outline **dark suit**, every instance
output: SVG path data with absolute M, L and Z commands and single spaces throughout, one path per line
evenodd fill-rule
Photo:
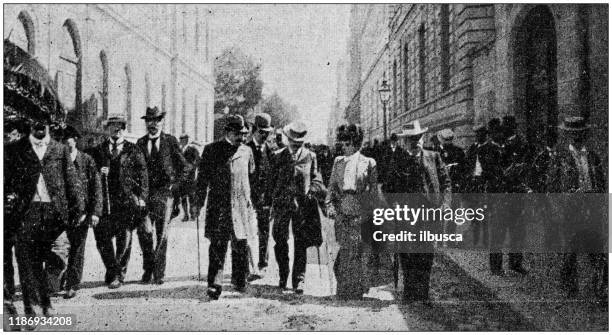
M 97 247 L 106 268 L 105 282 L 110 283 L 115 279 L 124 280 L 131 252 L 132 232 L 140 223 L 142 218 L 138 205 L 138 200 L 147 198 L 149 190 L 147 169 L 143 154 L 137 146 L 124 140 L 122 150 L 114 157 L 111 152 L 111 142 L 109 138 L 94 149 L 94 159 L 98 168 L 109 167 L 109 176 L 101 176 L 109 184 L 103 208 L 103 215 L 99 224 L 94 230 Z M 116 251 L 112 242 L 112 237 L 116 237 Z M 110 201 L 110 215 L 107 210 Z
M 239 148 L 229 143 L 225 138 L 204 147 L 197 176 L 196 198 L 197 208 L 202 208 L 206 201 L 205 237 L 209 239 L 211 243 L 209 249 L 208 288 L 214 288 L 220 293 L 222 289 L 222 276 L 224 263 L 228 242 L 231 241 L 232 249 L 232 282 L 239 287 L 244 287 L 248 270 L 248 261 L 247 257 L 248 247 L 245 239 L 237 239 L 233 228 L 232 205 L 232 175 L 230 160 Z
M 322 242 L 321 229 L 321 223 L 316 199 L 307 196 L 313 180 L 321 181 L 317 168 L 316 154 L 303 147 L 296 154 L 295 160 L 288 147 L 275 154 L 272 171 L 274 178 L 271 191 L 272 203 L 272 216 L 274 221 L 272 234 L 275 242 L 275 255 L 279 266 L 280 286 L 285 286 L 289 275 L 289 262 L 288 251 L 289 225 L 291 221 L 294 239 L 294 251 L 292 275 L 292 282 L 294 290 L 304 280 L 306 268 L 306 251 L 309 246 L 320 246 Z
M 36 154 L 27 136 L 6 147 L 5 156 L 5 191 L 15 196 L 14 205 L 9 222 L 4 223 L 16 232 L 16 241 L 15 248 L 24 303 L 26 309 L 36 304 L 46 308 L 51 306 L 47 283 L 46 272 L 43 268 L 50 253 L 53 241 L 84 212 L 83 199 L 79 196 L 81 187 L 67 147 L 51 139 L 41 161 Z M 35 196 L 38 192 L 37 184 L 41 175 L 45 183 L 50 202 L 36 201 Z
M 390 145 L 384 148 L 381 155 L 382 161 L 380 164 L 381 168 L 381 172 L 382 188 L 383 192 L 390 194 L 401 193 L 408 182 L 406 173 L 404 173 L 406 168 L 406 151 L 398 145 L 393 151 Z M 391 198 L 390 200 L 391 204 L 393 201 Z
M 484 206 L 487 199 L 485 193 L 497 193 L 502 191 L 500 186 L 503 170 L 501 164 L 501 147 L 497 144 L 489 140 L 481 144 L 473 143 L 468 149 L 466 155 L 466 161 L 465 178 L 466 182 L 464 200 L 466 208 Z M 487 217 L 484 221 L 472 220 L 473 230 L 473 243 L 475 244 L 481 241 L 487 244 L 488 240 L 488 228 L 486 222 L 490 221 Z M 481 171 L 479 176 L 477 169 L 477 160 L 480 164 Z
M 196 171 L 199 165 L 200 155 L 198 150 L 194 146 L 187 145 L 187 147 L 183 149 L 183 155 L 188 166 L 188 174 L 187 178 L 184 182 L 183 188 L 185 195 L 181 197 L 181 202 L 183 209 L 185 219 L 195 219 L 196 214 L 193 200 L 194 198 L 195 183 L 196 177 Z
M 157 243 L 154 249 L 153 242 L 153 233 L 147 233 L 142 229 L 138 229 L 138 235 L 143 255 L 143 269 L 146 274 L 152 273 L 155 280 L 163 280 L 165 273 L 166 261 L 167 241 L 171 216 L 168 214 L 172 212 L 175 198 L 180 198 L 187 175 L 189 171 L 189 167 L 181 151 L 178 141 L 174 136 L 161 132 L 156 140 L 151 142 L 151 152 L 148 147 L 150 141 L 148 133 L 137 141 L 137 145 L 145 155 L 149 180 L 149 196 L 147 200 L 147 206 L 151 222 L 155 228 Z
M 81 196 L 85 204 L 85 213 L 90 221 L 92 215 L 102 217 L 102 188 L 101 181 L 97 166 L 93 158 L 87 154 L 78 151 L 75 159 L 73 163 L 82 186 L 82 192 Z M 82 279 L 83 265 L 86 240 L 89 228 L 87 220 L 82 224 L 71 228 L 67 230 L 67 235 L 70 245 L 67 270 L 64 275 L 66 291 L 70 288 L 77 289 Z
M 409 199 L 414 208 L 423 205 L 427 208 L 439 208 L 444 204 L 450 207 L 451 197 L 451 183 L 444 164 L 438 152 L 426 150 L 422 150 L 414 156 L 406 152 L 406 168 L 405 172 L 408 182 L 402 192 L 408 194 L 412 194 Z M 403 300 L 428 300 L 429 285 L 431 270 L 433 263 L 433 242 L 423 242 L 415 245 L 417 249 L 412 253 L 403 253 L 399 255 L 399 261 L 404 273 L 404 285 Z M 428 230 L 435 230 L 434 226 L 427 225 Z M 411 227 L 418 230 L 423 228 L 416 225 Z
M 562 218 L 558 228 L 564 238 L 565 248 L 564 260 L 561 275 L 562 283 L 571 294 L 575 294 L 578 290 L 577 253 L 587 253 L 594 271 L 591 284 L 595 292 L 607 298 L 607 271 L 608 267 L 606 238 L 608 229 L 607 211 L 609 207 L 606 181 L 604 175 L 604 164 L 594 151 L 578 149 L 578 157 L 584 154 L 588 165 L 588 179 L 581 183 L 580 169 L 573 155 L 568 148 L 564 147 L 559 150 L 549 168 L 548 175 L 547 191 L 554 194 L 561 204 Z
M 268 260 L 267 249 L 270 232 L 270 213 L 271 199 L 268 193 L 269 188 L 271 167 L 272 151 L 265 142 L 258 147 L 252 139 L 248 144 L 252 151 L 254 156 L 255 166 L 255 172 L 251 177 L 251 196 L 257 215 L 259 239 L 259 259 L 258 268 L 268 267 Z

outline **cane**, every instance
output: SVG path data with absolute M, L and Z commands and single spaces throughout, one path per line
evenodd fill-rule
M 104 186 L 106 190 L 106 198 L 107 210 L 107 214 L 109 215 L 111 214 L 110 201 L 110 197 L 108 183 L 108 175 L 106 174 L 104 174 Z
M 198 281 L 201 281 L 201 277 L 200 254 L 200 237 L 199 230 L 200 232 L 199 219 L 200 216 L 198 212 L 196 216 L 196 222 L 197 242 L 197 254 L 198 274 Z

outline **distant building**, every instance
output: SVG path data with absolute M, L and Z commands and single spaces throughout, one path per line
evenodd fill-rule
M 351 37 L 349 41 L 349 102 L 347 117 L 360 120 L 367 124 L 375 124 L 382 107 L 368 108 L 373 103 L 372 80 L 381 78 L 381 61 L 392 91 L 388 112 L 388 134 L 399 130 L 403 124 L 418 118 L 432 132 L 447 127 L 455 129 L 458 144 L 465 146 L 473 140 L 472 126 L 476 123 L 486 122 L 491 118 L 512 114 L 516 116 L 520 131 L 529 139 L 538 143 L 547 127 L 556 126 L 564 115 L 580 115 L 588 117 L 593 126 L 591 139 L 602 157 L 607 161 L 608 93 L 608 5 L 553 4 L 547 5 L 525 4 L 475 4 L 428 4 L 354 5 L 351 14 Z M 388 49 L 388 58 L 375 56 L 385 42 Z M 388 26 L 388 33 L 371 28 Z M 389 9 L 390 16 L 373 15 Z
M 139 118 L 145 113 L 146 106 L 157 106 L 167 113 L 164 123 L 164 131 L 177 136 L 187 132 L 193 141 L 208 142 L 212 140 L 213 128 L 214 80 L 210 46 L 209 12 L 205 6 L 189 5 L 55 4 L 6 4 L 4 8 L 4 36 L 34 55 L 55 80 L 61 100 L 68 110 L 68 121 L 89 136 L 102 132 L 101 122 L 110 113 L 123 113 L 128 119 L 128 137 L 133 139 L 146 134 L 145 122 Z
M 327 144 L 331 146 L 334 144 L 336 136 L 336 130 L 338 126 L 346 123 L 345 114 L 345 110 L 348 104 L 347 87 L 348 82 L 346 78 L 347 74 L 347 63 L 344 59 L 340 59 L 336 67 L 336 90 L 334 100 L 331 107 L 331 113 L 327 130 Z

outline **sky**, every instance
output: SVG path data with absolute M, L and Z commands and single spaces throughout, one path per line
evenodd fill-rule
M 213 20 L 211 27 L 211 42 L 213 55 L 217 57 L 226 47 L 237 46 L 262 64 L 263 95 L 268 95 L 276 91 L 287 102 L 297 106 L 299 113 L 309 129 L 308 140 L 314 143 L 321 143 L 325 141 L 328 120 L 336 88 L 336 67 L 338 60 L 346 54 L 346 44 L 349 32 L 348 23 L 350 5 L 312 4 L 281 4 L 235 5 L 211 5 Z

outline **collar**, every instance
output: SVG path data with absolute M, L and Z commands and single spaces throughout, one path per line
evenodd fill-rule
M 574 144 L 569 144 L 569 150 L 572 152 L 578 152 L 578 150 L 572 145 Z M 583 145 L 580 151 L 582 152 L 586 152 L 587 151 L 585 146 Z
M 159 138 L 162 132 L 163 131 L 157 131 L 159 132 L 154 135 L 150 135 L 152 134 L 148 133 L 148 138 L 151 139 L 155 139 Z
M 35 146 L 47 146 L 50 142 L 50 137 L 48 133 L 47 133 L 45 137 L 43 139 L 39 139 L 30 134 L 29 136 L 29 140 L 32 145 Z
M 256 141 L 255 137 L 253 137 L 252 140 L 256 147 L 258 147 L 262 145 L 263 144 L 259 144 L 257 140 Z
M 124 136 L 120 137 L 115 141 L 111 138 L 109 138 L 109 144 L 111 145 L 115 143 L 118 145 L 122 145 L 124 142 L 124 137 L 122 137 Z
M 420 157 L 422 154 L 422 148 L 418 147 L 417 148 L 414 153 L 407 149 L 406 150 L 409 156 L 414 157 Z
M 225 141 L 230 144 L 230 145 L 235 146 L 227 137 L 225 137 Z

